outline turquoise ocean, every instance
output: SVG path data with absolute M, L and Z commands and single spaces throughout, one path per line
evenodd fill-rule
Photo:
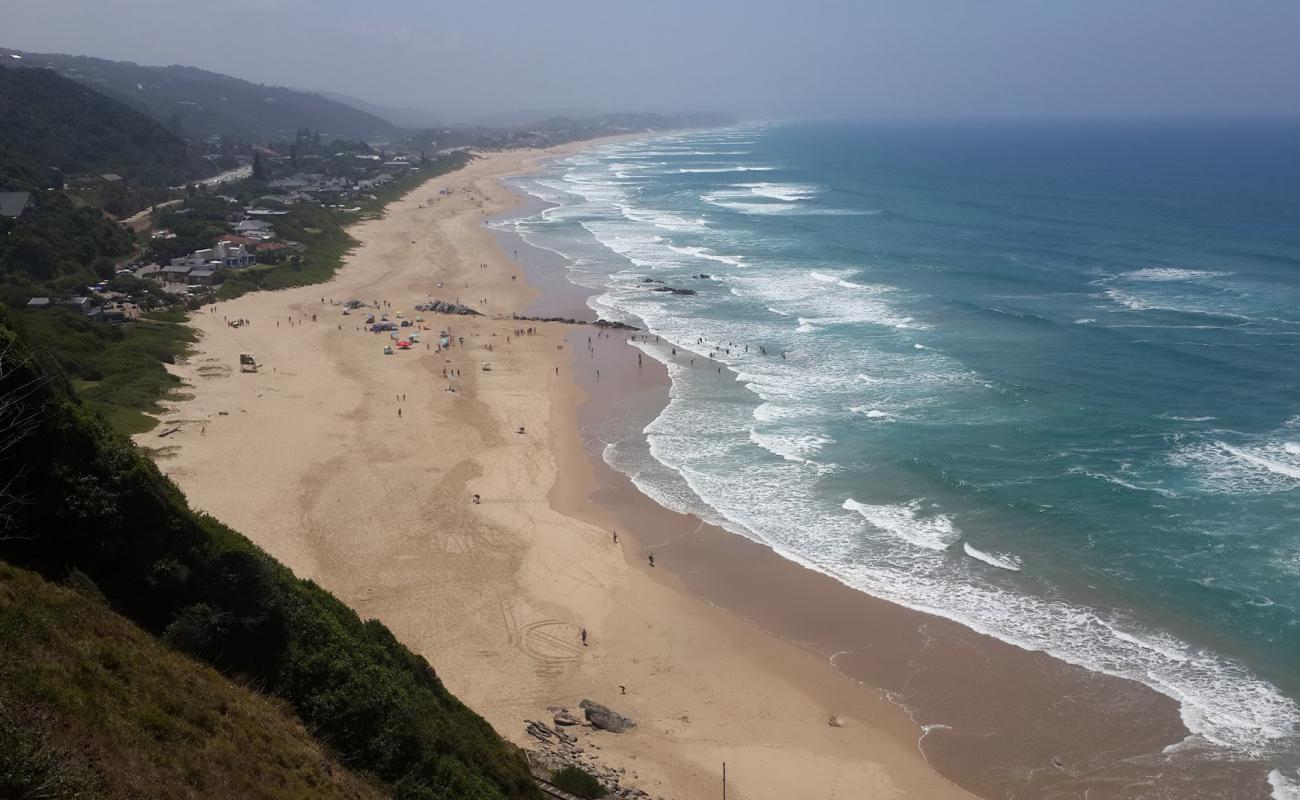
M 593 312 L 642 327 L 660 338 L 642 349 L 670 365 L 671 401 L 648 427 L 609 433 L 604 457 L 653 499 L 761 542 L 852 587 L 1095 670 L 1136 679 L 1177 700 L 1192 736 L 1177 747 L 1260 762 L 1280 799 L 1300 796 L 1300 185 L 1300 124 L 1283 122 L 1184 121 L 1165 123 L 771 123 L 619 142 L 563 158 L 514 184 L 543 201 L 535 214 L 495 223 L 564 258 L 570 280 L 593 291 Z M 663 286 L 694 290 L 694 295 L 654 291 Z M 665 357 L 671 347 L 697 363 Z

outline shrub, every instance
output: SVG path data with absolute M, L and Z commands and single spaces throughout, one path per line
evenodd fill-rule
M 606 790 L 595 777 L 578 767 L 574 766 L 568 766 L 552 774 L 551 783 L 566 792 L 591 800 L 598 800 L 606 795 Z

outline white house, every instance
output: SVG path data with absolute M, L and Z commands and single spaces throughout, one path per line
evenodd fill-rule
M 197 250 L 189 255 L 172 259 L 170 265 L 162 270 L 162 280 L 166 283 L 181 283 L 209 285 L 222 282 L 222 272 L 228 268 L 237 268 L 250 266 L 255 262 L 255 258 L 243 244 L 221 241 L 212 247 Z

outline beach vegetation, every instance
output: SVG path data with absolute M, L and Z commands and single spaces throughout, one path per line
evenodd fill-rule
M 607 794 L 607 790 L 594 776 L 577 766 L 569 765 L 552 773 L 551 783 L 562 790 L 588 800 L 598 800 Z
M 181 387 L 181 380 L 165 368 L 184 357 L 197 338 L 197 333 L 186 324 L 183 311 L 167 311 L 145 314 L 129 325 L 105 325 L 70 309 L 54 308 L 19 313 L 15 320 L 32 340 L 44 344 L 37 352 L 45 371 L 63 377 L 89 408 L 103 415 L 117 431 L 127 434 L 144 432 L 154 428 L 158 421 L 149 415 L 163 410 L 160 404 Z
M 92 581 L 77 570 L 69 574 L 65 589 L 28 571 L 0 562 L 0 699 L 0 797 L 17 799 L 106 800 L 110 798 L 219 796 L 276 800 L 364 800 L 389 796 L 380 786 L 345 767 L 313 738 L 287 704 L 231 682 L 214 669 L 168 647 L 110 609 Z

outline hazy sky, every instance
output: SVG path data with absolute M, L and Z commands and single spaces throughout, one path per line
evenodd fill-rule
M 19 49 L 76 53 L 150 64 L 185 63 L 261 82 L 344 93 L 382 104 L 435 109 L 451 119 L 513 109 L 593 108 L 632 110 L 717 109 L 749 116 L 858 116 L 1300 114 L 1300 0 L 801 0 L 529 0 L 456 0 L 0 0 L 0 44 Z

